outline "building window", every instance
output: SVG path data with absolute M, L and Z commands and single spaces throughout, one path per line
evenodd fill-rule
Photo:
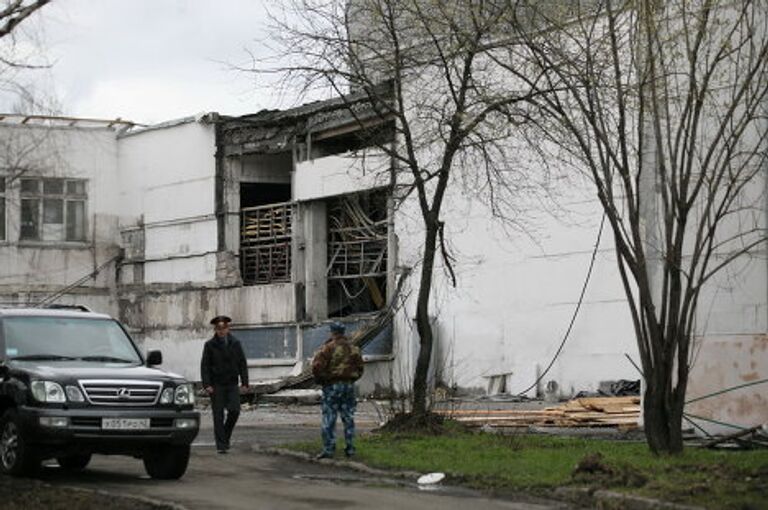
M 26 178 L 20 181 L 21 193 L 21 221 L 20 240 L 57 241 L 85 241 L 85 210 L 87 198 L 84 180 L 79 180 L 56 178 L 30 179 Z
M 240 244 L 241 274 L 245 285 L 252 285 L 291 282 L 291 248 L 293 207 L 290 202 L 252 207 L 241 208 L 241 233 Z
M 6 240 L 6 202 L 5 198 L 6 188 L 6 184 L 5 177 L 0 176 L 0 241 Z

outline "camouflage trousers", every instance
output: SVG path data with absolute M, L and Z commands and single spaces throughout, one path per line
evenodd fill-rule
M 339 382 L 322 386 L 322 429 L 323 453 L 333 455 L 336 446 L 335 427 L 337 416 L 339 414 L 344 427 L 345 453 L 350 456 L 355 452 L 353 443 L 355 434 L 354 415 L 356 408 L 356 401 L 353 384 L 349 383 Z

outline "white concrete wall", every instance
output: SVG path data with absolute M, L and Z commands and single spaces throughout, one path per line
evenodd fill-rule
M 190 119 L 139 131 L 119 138 L 119 162 L 120 182 L 119 207 L 123 226 L 133 226 L 143 222 L 145 231 L 145 283 L 211 282 L 215 280 L 215 252 L 217 248 L 217 226 L 215 214 L 215 135 L 214 126 Z
M 132 317 L 131 322 L 141 322 L 143 331 L 134 335 L 145 350 L 161 349 L 164 356 L 164 366 L 192 380 L 199 380 L 199 366 L 203 343 L 213 335 L 208 321 L 215 315 L 226 314 L 233 318 L 235 327 L 245 327 L 267 324 L 290 324 L 294 319 L 293 312 L 295 308 L 292 283 L 230 288 L 195 289 L 191 290 L 177 289 L 150 293 L 142 296 L 136 296 L 136 301 L 124 303 L 125 313 Z M 252 369 L 254 380 L 272 378 L 287 374 L 293 367 L 289 366 L 275 369 Z
M 700 435 L 726 434 L 768 422 L 768 255 L 764 242 L 730 264 L 705 284 L 699 303 L 691 369 L 686 399 L 690 402 L 685 409 Z M 739 206 L 744 207 L 722 223 L 718 239 L 727 239 L 757 228 L 759 233 L 751 236 L 754 240 L 765 231 L 768 208 L 768 181 L 763 170 L 743 191 Z M 718 250 L 713 259 L 712 265 L 719 263 L 730 253 L 728 249 L 740 250 L 747 241 L 740 241 Z M 761 128 L 768 129 L 768 123 L 763 122 Z M 767 168 L 763 160 L 762 168 Z
M 116 212 L 113 207 L 117 196 L 117 157 L 116 130 L 104 127 L 60 127 L 0 124 L 0 170 L 7 178 L 11 172 L 7 167 L 17 165 L 26 168 L 23 177 L 51 177 L 85 179 L 87 195 L 86 214 L 86 240 L 82 242 L 36 241 L 19 241 L 20 213 L 19 179 L 9 183 L 6 192 L 6 241 L 0 241 L 0 293 L 9 297 L 5 300 L 14 301 L 20 293 L 35 301 L 79 280 L 116 254 L 119 237 Z M 93 292 L 81 291 L 82 301 L 88 301 L 94 292 L 102 297 L 94 297 L 100 311 L 109 312 L 113 304 L 111 298 L 105 297 L 114 280 L 113 266 L 79 285 L 85 289 L 91 288 Z
M 335 155 L 298 163 L 293 177 L 293 199 L 299 201 L 310 200 L 318 198 L 361 191 L 389 184 L 389 176 L 386 170 L 390 160 L 382 153 L 371 149 L 362 157 L 351 152 L 343 155 Z
M 434 319 L 437 344 L 434 361 L 435 369 L 446 384 L 487 391 L 490 376 L 507 373 L 507 392 L 516 393 L 528 388 L 551 361 L 565 335 L 585 280 L 597 235 L 601 214 L 598 204 L 591 200 L 589 184 L 583 181 L 580 189 L 572 182 L 556 196 L 565 216 L 558 218 L 540 213 L 528 232 L 504 229 L 479 197 L 470 197 L 457 187 L 448 196 L 441 219 L 445 220 L 447 241 L 456 259 L 457 288 L 452 288 L 438 257 L 430 312 Z M 562 351 L 540 385 L 556 381 L 561 396 L 566 397 L 583 390 L 594 392 L 602 381 L 641 378 L 626 357 L 625 352 L 637 360 L 635 340 L 623 291 L 621 287 L 610 233 L 605 229 L 603 233 L 592 276 L 575 322 Z M 419 277 L 422 241 L 418 214 L 413 207 L 401 207 L 395 220 L 400 249 L 398 264 L 415 268 L 409 283 L 413 289 Z M 413 322 L 403 317 L 397 323 L 398 361 L 410 372 L 414 369 L 418 338 Z M 415 317 L 416 292 L 414 288 L 403 316 Z M 405 380 L 412 376 L 407 373 L 395 378 Z M 535 386 L 525 394 L 535 395 Z

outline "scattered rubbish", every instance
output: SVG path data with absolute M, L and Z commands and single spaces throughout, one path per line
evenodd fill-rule
M 703 445 L 708 448 L 734 448 L 743 449 L 764 448 L 768 447 L 768 428 L 767 424 L 762 424 L 730 434 L 715 437 Z
M 434 472 L 423 475 L 418 478 L 417 482 L 420 486 L 425 485 L 434 485 L 440 482 L 445 478 L 445 474 L 440 472 Z
M 510 402 L 527 402 L 531 400 L 531 399 L 523 395 L 510 394 L 506 393 L 497 393 L 499 394 L 483 395 L 479 396 L 476 400 L 481 401 L 487 401 Z
M 605 389 L 601 388 L 596 392 L 579 391 L 574 398 L 602 397 L 615 396 L 640 396 L 640 379 L 636 380 L 619 380 L 612 383 Z
M 544 394 L 544 401 L 550 403 L 554 403 L 558 401 L 559 397 L 559 386 L 557 382 L 553 380 L 551 380 L 546 383 Z
M 492 426 L 491 425 L 486 423 L 486 424 L 483 425 L 480 430 L 485 433 L 496 433 L 496 429 Z

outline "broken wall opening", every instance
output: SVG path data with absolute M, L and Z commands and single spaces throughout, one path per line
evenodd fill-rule
M 291 202 L 291 189 L 290 178 L 291 162 L 290 153 L 260 154 L 243 155 L 240 159 L 242 165 L 239 187 L 240 217 L 240 257 L 241 275 L 244 285 L 252 285 L 291 282 L 291 244 L 293 209 Z
M 375 312 L 385 308 L 387 293 L 388 221 L 387 194 L 384 189 L 367 192 L 345 195 L 329 200 L 327 205 L 328 245 L 328 264 L 327 269 L 328 293 L 328 317 L 342 317 L 357 314 Z
M 319 158 L 327 156 L 360 151 L 367 148 L 387 145 L 393 141 L 395 132 L 394 125 L 391 121 L 383 122 L 379 118 L 375 118 L 362 127 L 357 123 L 327 129 L 313 133 L 311 139 L 311 158 Z

